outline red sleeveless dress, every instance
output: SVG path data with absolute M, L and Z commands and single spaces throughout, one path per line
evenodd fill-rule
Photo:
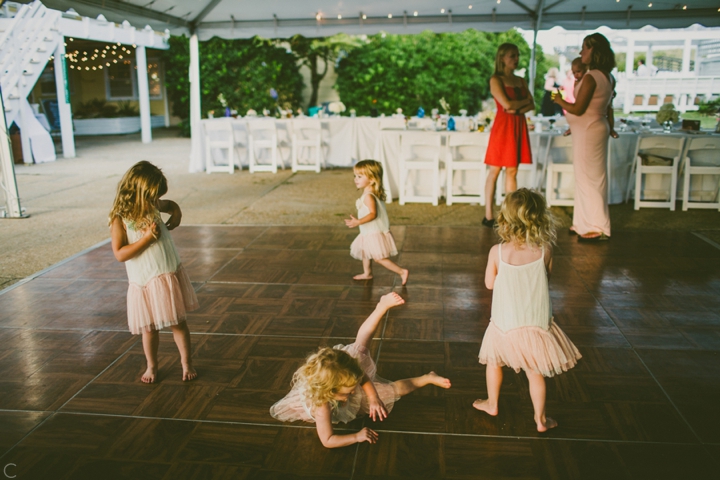
M 503 107 L 495 100 L 497 108 L 497 113 L 491 131 L 484 164 L 500 167 L 518 167 L 520 163 L 531 164 L 532 158 L 526 116 L 507 113 Z M 506 94 L 510 100 L 521 100 L 528 97 L 527 87 L 514 87 L 504 86 Z

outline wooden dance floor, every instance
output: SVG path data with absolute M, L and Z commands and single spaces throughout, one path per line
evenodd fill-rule
M 183 384 L 178 353 L 170 333 L 161 334 L 159 382 L 150 386 L 140 383 L 145 364 L 140 338 L 128 334 L 125 313 L 127 281 L 123 265 L 115 261 L 108 243 L 87 251 L 0 295 L 0 467 L 18 479 L 386 479 L 390 478 L 517 479 L 718 479 L 720 446 L 720 250 L 692 233 L 616 233 L 609 243 L 586 245 L 561 232 L 550 286 L 556 320 L 584 355 L 576 368 L 548 381 L 547 413 L 559 422 L 559 427 L 543 435 L 535 431 L 526 377 L 506 370 L 497 418 L 472 409 L 472 400 L 486 395 L 483 367 L 476 362 L 479 344 L 489 319 L 491 294 L 483 285 L 484 269 L 494 234 L 487 228 L 397 227 L 393 229 L 401 253 L 397 262 L 411 270 L 408 288 L 398 287 L 398 279 L 378 266 L 372 282 L 355 282 L 350 277 L 362 268 L 347 252 L 356 230 L 328 227 L 182 226 L 173 233 L 181 257 L 196 287 L 201 308 L 189 316 L 197 381 Z M 453 387 L 447 391 L 431 386 L 402 398 L 384 423 L 358 419 L 346 427 L 354 432 L 366 424 L 380 433 L 379 443 L 324 450 L 312 425 L 278 423 L 269 416 L 268 408 L 288 391 L 292 374 L 306 354 L 320 345 L 348 344 L 381 295 L 396 289 L 408 303 L 389 312 L 372 346 L 381 376 L 393 380 L 435 371 L 452 379 Z

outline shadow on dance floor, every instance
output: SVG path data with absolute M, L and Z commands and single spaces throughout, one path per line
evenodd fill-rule
M 362 268 L 347 252 L 356 231 L 331 227 L 182 226 L 172 233 L 184 264 L 196 287 L 201 308 L 188 316 L 198 380 L 183 384 L 178 352 L 169 333 L 161 334 L 159 382 L 147 386 L 139 381 L 146 365 L 140 340 L 128 334 L 125 314 L 126 274 L 107 243 L 60 264 L 0 295 L 0 464 L 19 479 L 149 478 L 158 479 L 211 478 L 392 478 L 693 479 L 716 478 L 720 450 L 720 251 L 691 233 L 616 233 L 611 242 L 587 246 L 562 233 L 555 255 L 551 287 L 555 319 L 584 355 L 577 368 L 548 381 L 548 412 L 560 425 L 546 434 L 536 433 L 526 379 L 507 370 L 500 398 L 500 415 L 492 418 L 471 408 L 472 400 L 486 395 L 484 369 L 477 361 L 478 348 L 489 319 L 491 294 L 484 286 L 484 268 L 494 235 L 489 229 L 457 227 L 393 227 L 400 254 L 397 262 L 411 270 L 409 285 L 402 289 L 396 277 L 377 265 L 373 281 L 357 282 L 350 278 Z M 450 391 L 429 386 L 400 400 L 386 422 L 359 419 L 343 428 L 356 431 L 366 424 L 380 433 L 379 443 L 324 450 L 311 424 L 282 424 L 269 417 L 268 408 L 288 391 L 292 375 L 307 353 L 319 346 L 349 342 L 381 295 L 396 290 L 408 303 L 390 311 L 372 345 L 381 377 L 396 380 L 435 370 L 453 380 Z

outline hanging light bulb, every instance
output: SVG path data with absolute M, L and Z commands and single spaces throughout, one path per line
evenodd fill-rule
M 440 14 L 444 14 L 445 13 L 445 9 L 443 7 L 440 12 L 442 13 Z
M 412 15 L 417 17 L 418 15 L 418 11 L 414 11 L 413 13 L 414 14 Z

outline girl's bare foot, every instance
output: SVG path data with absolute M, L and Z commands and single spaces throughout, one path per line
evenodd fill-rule
M 370 274 L 368 274 L 362 273 L 364 274 L 359 274 L 354 276 L 353 279 L 356 280 L 369 280 L 373 278 L 374 277 Z
M 431 371 L 426 376 L 429 384 L 435 385 L 439 387 L 447 389 L 451 387 L 451 381 L 447 378 L 439 376 L 435 372 Z
M 401 275 L 402 285 L 405 286 L 408 280 L 409 274 L 409 270 L 405 269 L 403 269 Z
M 141 380 L 143 383 L 147 383 L 147 384 L 156 382 L 155 381 L 157 376 L 157 368 L 148 366 L 146 372 L 142 375 Z
M 386 307 L 387 309 L 404 304 L 405 300 L 401 296 L 395 292 L 392 292 L 382 296 L 378 304 L 378 306 Z
M 183 366 L 183 375 L 182 380 L 185 381 L 190 381 L 196 378 L 197 377 L 197 373 L 195 369 L 190 365 L 188 366 Z
M 476 399 L 473 403 L 473 407 L 478 410 L 483 411 L 492 416 L 498 416 L 498 406 L 490 404 L 489 400 Z
M 558 425 L 556 421 L 550 417 L 546 417 L 544 421 L 540 421 L 536 420 L 537 428 L 538 432 L 544 432 L 550 429 L 557 427 Z

